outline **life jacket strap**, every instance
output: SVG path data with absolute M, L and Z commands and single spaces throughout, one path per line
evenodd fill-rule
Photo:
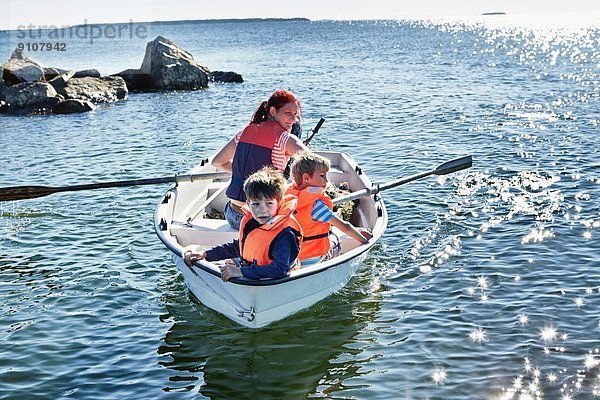
M 319 239 L 328 237 L 329 236 L 329 232 L 325 232 L 327 233 L 317 234 L 319 235 L 308 236 L 304 237 L 302 241 L 307 241 Z

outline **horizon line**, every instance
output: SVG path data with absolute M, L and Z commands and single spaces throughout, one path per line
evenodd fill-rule
M 4 32 L 17 31 L 23 29 L 41 29 L 45 30 L 74 28 L 89 25 L 138 24 L 172 24 L 195 23 L 231 23 L 254 22 L 306 22 L 329 21 L 402 21 L 455 19 L 481 17 L 492 18 L 496 18 L 535 15 L 565 15 L 561 12 L 509 13 L 502 11 L 491 11 L 475 14 L 441 16 L 409 16 L 401 18 L 359 18 L 333 19 L 329 18 L 311 19 L 307 17 L 255 17 L 233 18 L 190 19 L 168 20 L 138 21 L 131 19 L 127 21 L 101 22 L 88 24 L 86 17 L 83 23 L 75 24 L 71 25 L 67 24 L 61 25 L 56 24 L 44 25 L 35 25 L 31 23 L 28 25 L 18 25 L 14 28 L 4 28 L 0 27 L 0 32 Z M 574 11 L 565 14 L 597 14 L 600 18 L 600 11 L 591 13 L 579 11 Z

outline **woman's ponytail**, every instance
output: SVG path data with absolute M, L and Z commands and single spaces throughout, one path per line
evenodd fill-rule
M 258 123 L 262 122 L 267 121 L 268 117 L 268 102 L 266 101 L 262 101 L 261 103 L 254 113 L 251 120 L 251 123 Z

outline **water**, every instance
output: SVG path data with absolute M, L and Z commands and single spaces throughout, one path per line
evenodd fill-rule
M 247 81 L 240 85 L 212 85 L 207 91 L 131 94 L 129 99 L 83 115 L 18 117 L 0 116 L 0 187 L 27 184 L 58 185 L 161 176 L 187 171 L 203 157 L 212 154 L 246 123 L 259 101 L 278 88 L 291 88 L 303 99 L 305 130 L 324 116 L 327 121 L 313 143 L 315 148 L 349 151 L 376 183 L 418 173 L 466 153 L 474 155 L 474 168 L 448 177 L 424 179 L 383 193 L 390 216 L 388 229 L 355 278 L 341 292 L 292 317 L 257 332 L 244 329 L 194 301 L 168 254 L 153 232 L 153 210 L 167 187 L 138 187 L 57 194 L 41 198 L 0 204 L 0 399 L 129 398 L 300 398 L 405 399 L 590 398 L 600 395 L 600 231 L 600 181 L 597 136 L 600 113 L 600 26 L 552 28 L 463 22 L 403 21 L 341 22 L 304 22 L 161 24 L 149 26 L 148 39 L 69 40 L 67 52 L 28 53 L 46 65 L 72 69 L 97 68 L 104 74 L 140 66 L 146 41 L 160 34 L 175 41 L 211 69 L 239 71 Z M 16 45 L 16 38 L 2 31 L 0 58 L 6 60 Z

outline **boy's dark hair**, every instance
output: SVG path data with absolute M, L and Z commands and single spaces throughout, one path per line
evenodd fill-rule
M 311 175 L 318 169 L 322 169 L 329 170 L 331 165 L 328 159 L 310 151 L 302 151 L 295 159 L 291 167 L 291 175 L 295 183 L 299 186 L 302 182 L 302 176 L 305 172 Z
M 244 189 L 246 196 L 249 200 L 274 199 L 281 200 L 286 188 L 286 183 L 283 174 L 278 170 L 271 167 L 263 167 L 263 168 L 249 176 L 244 183 Z

